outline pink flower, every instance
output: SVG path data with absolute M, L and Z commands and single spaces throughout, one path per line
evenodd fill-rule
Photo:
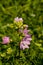
M 32 40 L 32 38 L 28 38 L 25 40 L 30 41 Z
M 6 37 L 6 36 L 2 38 L 3 42 L 1 43 L 5 44 L 8 44 L 10 41 L 9 37 Z
M 22 18 L 18 18 L 20 19 L 18 20 L 23 22 L 23 19 Z
M 19 20 L 19 18 L 17 17 L 14 19 L 17 23 Z
M 23 23 L 23 19 L 21 18 L 16 17 L 14 20 L 17 22 L 22 21 Z
M 26 27 L 23 31 L 24 34 L 27 34 L 28 32 L 27 28 Z
M 30 42 L 32 40 L 30 35 L 29 34 L 23 38 L 20 44 L 20 49 L 24 49 L 23 50 L 27 48 L 29 48 Z
M 21 41 L 21 43 L 20 43 L 20 49 L 23 49 L 24 50 L 25 48 L 29 48 L 29 46 L 27 44 L 25 44 L 25 41 Z M 27 42 L 26 42 L 27 43 Z
M 30 41 L 26 41 L 28 40 L 24 41 L 23 42 L 24 46 L 26 43 L 26 45 L 30 45 Z

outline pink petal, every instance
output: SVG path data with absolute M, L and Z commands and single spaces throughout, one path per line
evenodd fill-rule
M 23 45 L 23 50 L 26 48 L 30 48 L 28 47 L 30 46 L 26 45 L 24 47 Z
M 23 41 L 23 44 L 26 45 L 30 45 L 30 42 L 28 41 Z
M 14 19 L 17 23 L 19 20 L 19 18 L 17 17 Z
M 19 18 L 19 21 L 23 21 L 23 19 L 21 18 Z
M 25 40 L 30 41 L 32 40 L 32 38 L 28 38 Z

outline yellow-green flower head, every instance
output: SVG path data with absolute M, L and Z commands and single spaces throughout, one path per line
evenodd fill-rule
M 10 24 L 9 27 L 12 28 L 14 27 L 13 24 Z
M 11 54 L 13 50 L 11 49 L 13 48 L 8 48 L 7 50 L 7 54 Z
M 23 19 L 21 18 L 16 17 L 14 20 L 15 25 L 19 28 L 23 25 Z
M 5 57 L 6 55 L 6 53 L 1 53 L 1 57 Z
M 23 26 L 24 28 L 28 28 L 28 25 L 24 24 Z

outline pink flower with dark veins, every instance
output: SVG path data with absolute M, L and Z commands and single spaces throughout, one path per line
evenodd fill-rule
M 20 44 L 20 49 L 24 49 L 23 50 L 27 48 L 29 48 L 30 42 L 32 40 L 30 35 L 26 35 L 28 36 L 25 36 L 22 40 Z
M 21 41 L 20 45 L 20 49 L 23 49 L 24 51 L 25 48 L 29 48 L 28 44 L 25 44 L 25 41 Z M 27 42 L 26 41 L 26 43 L 27 43 Z

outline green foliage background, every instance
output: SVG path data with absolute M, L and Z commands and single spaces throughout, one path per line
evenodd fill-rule
M 24 23 L 28 24 L 29 25 L 29 29 L 32 30 L 30 32 L 32 36 L 32 41 L 29 49 L 24 50 L 20 50 L 20 54 L 19 51 L 18 47 L 14 47 L 16 48 L 15 55 L 14 54 L 11 58 L 7 59 L 4 59 L 4 57 L 2 61 L 0 56 L 0 65 L 43 65 L 43 0 L 0 0 L 0 24 L 1 22 L 3 26 L 4 25 L 8 23 L 12 23 L 14 19 L 14 18 L 18 16 L 18 17 L 22 17 L 24 19 Z M 1 27 L 1 23 L 0 25 Z

